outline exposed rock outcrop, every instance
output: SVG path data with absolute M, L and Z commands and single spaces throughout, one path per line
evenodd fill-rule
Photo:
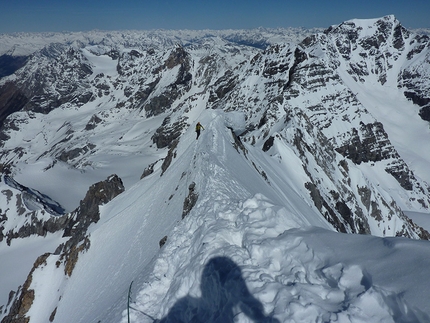
M 47 253 L 39 257 L 35 262 L 23 286 L 14 296 L 12 305 L 10 307 L 8 315 L 5 316 L 1 323 L 27 323 L 31 319 L 25 315 L 31 307 L 36 296 L 34 290 L 30 288 L 34 272 L 45 265 L 49 257 L 57 257 L 56 266 L 64 268 L 64 275 L 71 276 L 79 258 L 79 254 L 86 251 L 90 248 L 90 240 L 87 234 L 87 229 L 91 223 L 96 223 L 100 219 L 99 206 L 107 203 L 124 191 L 124 187 L 120 178 L 116 175 L 112 175 L 105 180 L 92 185 L 89 189 L 85 197 L 81 202 L 79 207 L 69 215 L 60 218 L 63 220 L 58 228 L 59 232 L 64 228 L 64 237 L 70 237 L 66 243 L 60 245 L 53 254 Z M 55 309 L 50 317 L 55 318 Z
M 109 177 L 105 180 L 92 185 L 89 189 L 84 198 L 80 203 L 80 205 L 71 215 L 67 224 L 67 226 L 64 232 L 64 236 L 72 236 L 68 243 L 70 245 L 75 245 L 84 238 L 87 229 L 91 223 L 96 223 L 100 220 L 99 206 L 107 203 L 125 190 L 122 180 L 115 174 Z
M 184 219 L 190 212 L 195 205 L 198 199 L 198 194 L 196 191 L 196 185 L 193 181 L 189 186 L 188 190 L 189 190 L 188 194 L 184 201 L 182 216 L 182 219 Z
M 179 65 L 179 68 L 174 81 L 167 86 L 164 87 L 162 93 L 155 95 L 149 98 L 144 105 L 144 109 L 148 117 L 158 115 L 170 109 L 173 102 L 181 95 L 191 88 L 192 75 L 190 72 L 191 65 L 190 61 L 190 57 L 186 50 L 182 46 L 178 46 L 173 49 L 164 64 L 157 68 L 152 72 L 155 74 L 160 74 L 167 69 L 167 70 L 171 70 Z
M 26 315 L 33 303 L 35 297 L 35 293 L 34 289 L 30 289 L 31 285 L 34 271 L 38 268 L 46 265 L 46 260 L 51 254 L 47 253 L 40 256 L 35 262 L 32 269 L 23 285 L 20 289 L 17 294 L 19 296 L 15 298 L 8 314 L 2 319 L 1 323 L 26 323 L 30 322 L 30 318 Z

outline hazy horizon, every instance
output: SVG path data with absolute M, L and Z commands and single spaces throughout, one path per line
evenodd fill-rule
M 177 30 L 196 30 L 211 29 L 215 30 L 234 29 L 277 28 L 299 27 L 308 28 L 325 28 L 352 19 L 371 19 L 393 14 L 407 29 L 430 28 L 428 16 L 430 9 L 430 2 L 418 0 L 408 2 L 383 0 L 376 3 L 368 1 L 318 1 L 314 0 L 303 2 L 269 0 L 265 2 L 254 0 L 247 1 L 241 0 L 210 2 L 188 1 L 181 3 L 169 1 L 140 1 L 136 0 L 120 1 L 116 0 L 106 1 L 95 0 L 90 3 L 80 0 L 53 3 L 48 0 L 35 1 L 23 0 L 4 3 L 0 14 L 0 33 L 39 32 L 74 32 L 96 30 L 152 30 L 156 29 Z

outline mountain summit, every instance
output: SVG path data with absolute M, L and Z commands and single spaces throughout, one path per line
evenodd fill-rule
M 170 31 L 54 34 L 42 45 L 37 35 L 20 35 L 0 59 L 0 137 L 2 170 L 0 204 L 0 322 L 200 322 L 426 322 L 430 319 L 429 288 L 422 288 L 430 278 L 430 212 L 430 150 L 426 148 L 430 135 L 430 38 L 406 30 L 392 15 L 377 19 L 351 20 L 324 30 Z M 198 121 L 204 128 L 197 140 L 194 129 Z

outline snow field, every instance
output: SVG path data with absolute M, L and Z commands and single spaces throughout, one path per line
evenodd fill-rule
M 56 257 L 47 258 L 49 266 L 42 266 L 34 272 L 34 285 L 39 291 L 31 314 L 42 320 L 51 314 L 61 294 L 54 320 L 65 323 L 110 322 L 128 322 L 126 307 L 128 287 L 134 280 L 130 321 L 144 323 L 174 315 L 187 315 L 188 310 L 197 309 L 200 322 L 252 322 L 265 319 L 274 322 L 339 322 L 343 323 L 380 322 L 428 322 L 430 310 L 427 301 L 430 297 L 426 282 L 430 281 L 430 242 L 395 238 L 383 238 L 341 234 L 331 231 L 312 206 L 307 203 L 301 190 L 306 177 L 301 168 L 301 163 L 288 146 L 276 141 L 269 154 L 248 147 L 247 155 L 233 147 L 234 140 L 228 127 L 241 130 L 242 114 L 228 114 L 205 110 L 199 102 L 189 111 L 190 120 L 200 120 L 205 128 L 200 138 L 196 141 L 193 125 L 187 130 L 178 146 L 178 155 L 161 178 L 160 169 L 128 189 L 102 208 L 100 221 L 90 227 L 90 249 L 81 254 L 71 277 L 63 278 L 64 268 L 55 268 Z M 180 211 L 190 183 L 194 183 L 198 199 L 191 212 L 182 220 Z M 208 264 L 216 258 L 220 263 L 213 274 L 220 277 L 230 272 L 237 272 L 225 285 L 207 281 Z M 256 171 L 261 164 L 267 172 L 267 180 Z M 160 251 L 157 242 L 166 235 L 168 241 Z M 357 173 L 353 180 L 359 182 L 361 177 Z M 134 130 L 130 128 L 131 141 Z
M 150 322 L 175 315 L 184 319 L 190 319 L 187 313 L 195 309 L 199 314 L 197 322 L 217 322 L 231 310 L 235 322 L 254 322 L 252 314 L 244 310 L 242 299 L 237 300 L 237 294 L 224 288 L 214 287 L 209 291 L 204 276 L 205 266 L 218 256 L 233 262 L 242 270 L 240 279 L 245 282 L 250 294 L 254 296 L 266 317 L 283 322 L 424 322 L 428 317 L 427 305 L 421 300 L 428 291 L 421 291 L 421 295 L 415 294 L 417 287 L 410 286 L 416 279 L 424 280 L 430 277 L 428 269 L 420 272 L 421 277 L 412 277 L 407 268 L 415 259 L 405 264 L 404 257 L 416 243 L 421 245 L 425 263 L 429 262 L 425 256 L 430 254 L 429 243 L 404 239 L 387 239 L 368 236 L 354 236 L 336 233 L 325 229 L 303 225 L 310 220 L 299 216 L 287 205 L 274 204 L 270 197 L 252 191 L 264 191 L 270 195 L 270 191 L 263 186 L 268 184 L 259 178 L 252 177 L 251 172 L 244 178 L 247 166 L 245 160 L 228 144 L 230 140 L 227 131 L 218 131 L 219 116 L 215 116 L 197 144 L 192 176 L 199 194 L 199 200 L 189 215 L 174 228 L 162 250 L 140 277 L 141 282 L 135 297 L 130 322 Z M 311 215 L 311 207 L 303 207 L 298 214 Z M 226 295 L 224 310 L 220 312 L 219 301 Z M 129 321 L 124 310 L 121 323 Z M 420 268 L 430 268 L 429 264 L 419 263 Z M 420 304 L 419 308 L 411 308 L 409 304 Z M 220 167 L 229 162 L 229 167 Z M 279 196 L 272 196 L 278 202 Z

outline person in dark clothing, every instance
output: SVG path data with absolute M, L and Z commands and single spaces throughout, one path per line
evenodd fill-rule
M 196 139 L 198 139 L 200 135 L 200 131 L 203 130 L 204 130 L 204 128 L 200 123 L 199 121 L 196 125 L 196 126 L 195 130 L 197 135 Z

